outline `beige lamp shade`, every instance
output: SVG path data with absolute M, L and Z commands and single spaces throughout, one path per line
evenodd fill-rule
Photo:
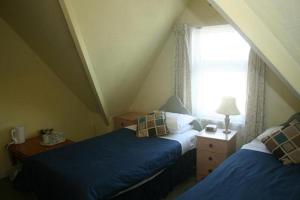
M 236 105 L 236 101 L 234 97 L 223 97 L 222 101 L 219 107 L 216 112 L 220 114 L 229 115 L 239 115 L 240 113 Z

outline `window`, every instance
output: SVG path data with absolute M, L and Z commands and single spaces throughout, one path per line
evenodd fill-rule
M 246 41 L 229 25 L 220 26 L 204 27 L 200 29 L 193 29 L 191 42 L 192 72 L 192 101 L 193 113 L 204 119 L 211 120 L 223 120 L 224 116 L 216 113 L 216 109 L 220 104 L 222 97 L 227 96 L 232 96 L 236 98 L 237 105 L 242 115 L 230 117 L 232 122 L 243 123 L 245 118 L 246 91 L 247 87 L 247 71 L 248 59 L 250 48 Z

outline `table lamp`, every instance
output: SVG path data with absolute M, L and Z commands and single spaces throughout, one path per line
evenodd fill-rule
M 231 132 L 228 127 L 229 127 L 230 120 L 229 115 L 239 115 L 240 113 L 236 105 L 236 101 L 234 97 L 223 97 L 220 105 L 216 112 L 220 114 L 224 114 L 225 116 L 225 130 L 223 131 L 226 135 L 227 134 Z

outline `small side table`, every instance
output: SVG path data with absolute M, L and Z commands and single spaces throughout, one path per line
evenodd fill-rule
M 237 131 L 231 130 L 231 133 L 227 134 L 223 134 L 223 129 L 217 129 L 217 132 L 207 132 L 206 130 L 202 130 L 197 136 L 197 180 L 201 180 L 210 173 L 230 155 L 235 151 L 236 141 L 236 137 Z
M 137 124 L 137 119 L 140 115 L 141 116 L 146 114 L 142 112 L 130 112 L 117 116 L 114 117 L 114 127 L 115 129 L 124 128 L 124 127 L 132 125 Z
M 63 142 L 56 145 L 50 146 L 44 146 L 40 145 L 41 139 L 41 137 L 39 136 L 31 138 L 27 139 L 26 138 L 26 142 L 22 144 L 14 144 L 10 146 L 9 146 L 8 150 L 10 154 L 12 161 L 13 165 L 17 164 L 18 161 L 22 162 L 29 157 L 42 152 L 48 151 L 55 148 L 61 147 L 65 145 L 75 143 L 72 141 L 67 139 Z

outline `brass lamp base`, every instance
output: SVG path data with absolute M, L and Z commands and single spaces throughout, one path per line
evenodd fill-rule
M 230 134 L 231 132 L 231 130 L 223 130 L 223 133 L 226 134 Z
M 229 115 L 225 115 L 225 121 L 224 119 L 225 125 L 225 131 L 224 129 L 223 133 L 227 134 L 231 133 L 231 130 L 229 128 L 230 120 Z

